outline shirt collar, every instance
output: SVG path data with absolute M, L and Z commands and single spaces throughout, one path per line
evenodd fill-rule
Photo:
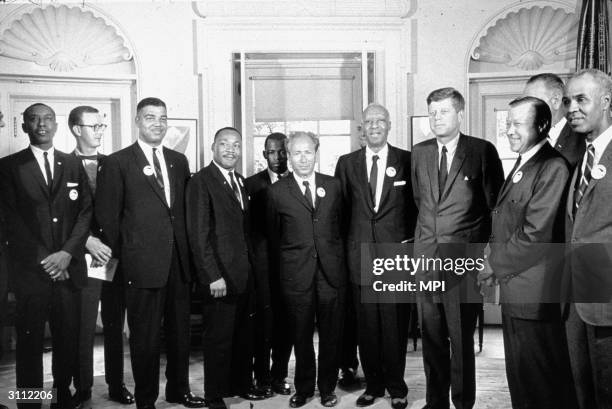
M 153 147 L 145 142 L 139 138 L 138 137 L 137 142 L 145 154 L 149 155 L 149 153 L 152 157 L 153 151 Z M 163 147 L 161 144 L 156 147 L 158 151 L 163 152 Z
M 460 133 L 457 133 L 457 135 L 451 139 L 448 143 L 444 144 L 443 145 L 437 137 L 436 139 L 438 147 L 438 151 L 441 151 L 443 146 L 447 146 L 446 147 L 448 154 L 452 156 L 456 150 L 457 146 L 458 146 L 459 138 Z
M 388 148 L 388 144 L 386 143 L 378 152 L 374 152 L 370 147 L 366 145 L 366 156 L 370 161 L 374 154 L 378 156 L 380 161 L 386 161 L 388 154 L 389 149 Z
M 220 170 L 224 177 L 228 180 L 230 180 L 229 172 L 234 172 L 234 177 L 236 177 L 235 172 L 235 168 L 231 169 L 226 169 L 221 166 L 213 159 L 212 162 Z
M 277 182 L 281 177 L 285 177 L 289 172 L 288 170 L 281 174 L 276 174 L 278 173 L 274 172 L 269 168 L 265 169 L 267 170 L 270 180 L 273 184 L 276 180 Z
M 294 172 L 292 173 L 294 177 L 294 178 L 300 187 L 300 189 L 303 185 L 303 181 L 307 181 L 309 182 L 309 186 L 312 190 L 315 186 L 315 172 L 314 172 L 307 178 L 303 178 L 299 176 Z
M 532 158 L 542 147 L 545 143 L 548 143 L 547 139 L 545 138 L 539 142 L 535 145 L 531 147 L 528 151 L 523 154 L 521 154 L 521 165 L 525 164 L 528 160 Z
M 596 156 L 600 157 L 612 139 L 612 126 L 610 126 L 594 140 L 591 142 L 594 147 L 596 154 Z M 587 140 L 587 147 L 589 142 Z
M 30 145 L 30 148 L 35 155 L 42 156 L 44 152 L 48 152 L 48 156 L 53 156 L 55 150 L 53 145 L 52 147 L 47 150 L 46 151 L 36 146 L 32 145 Z

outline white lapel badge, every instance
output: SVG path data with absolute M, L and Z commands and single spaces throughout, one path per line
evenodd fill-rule
M 69 193 L 69 198 L 74 201 L 77 200 L 78 196 L 78 191 L 75 189 L 71 189 Z
M 522 179 L 523 175 L 522 171 L 517 171 L 519 172 L 516 172 L 512 179 L 513 184 L 514 183 L 517 183 Z
M 143 174 L 144 172 L 145 176 L 151 176 L 155 173 L 150 165 L 146 165 L 143 169 Z
M 592 170 L 591 174 L 593 178 L 597 180 L 601 179 L 605 176 L 607 171 L 605 166 L 600 164 L 599 164 Z
M 325 189 L 322 187 L 318 187 L 316 191 L 318 197 L 323 198 L 325 197 L 326 193 Z
M 397 173 L 394 167 L 388 167 L 386 170 L 386 175 L 389 177 L 395 177 Z

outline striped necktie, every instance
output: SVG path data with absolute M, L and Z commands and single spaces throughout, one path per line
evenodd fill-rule
M 593 144 L 589 143 L 587 144 L 586 161 L 584 170 L 581 174 L 579 185 L 578 189 L 575 190 L 574 195 L 574 216 L 579 206 L 581 201 L 592 177 L 592 170 L 594 163 L 595 150 Z

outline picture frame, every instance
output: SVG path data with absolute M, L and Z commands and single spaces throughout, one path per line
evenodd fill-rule
M 192 174 L 197 172 L 200 168 L 200 145 L 197 133 L 197 119 L 185 118 L 167 118 L 167 130 L 166 135 L 163 141 L 163 145 L 168 148 L 172 149 L 184 154 L 188 159 L 190 171 Z
M 424 141 L 435 138 L 434 134 L 431 131 L 429 120 L 429 116 L 425 115 L 426 116 L 411 116 L 411 130 L 412 142 L 411 146 L 413 147 L 417 144 Z

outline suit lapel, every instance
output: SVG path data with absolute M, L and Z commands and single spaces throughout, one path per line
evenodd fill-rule
M 358 186 L 360 186 L 364 189 L 361 196 L 362 196 L 366 203 L 366 205 L 373 213 L 374 204 L 371 195 L 369 187 L 368 178 L 368 171 L 366 157 L 366 149 L 363 147 L 359 153 L 358 160 L 352 163 L 354 164 L 353 170 L 357 178 Z
M 445 187 L 444 188 L 441 200 L 444 200 L 455 180 L 462 166 L 466 156 L 466 138 L 460 133 L 458 144 L 452 161 L 450 170 Z
M 568 142 L 568 138 L 570 135 L 570 128 L 569 123 L 566 123 L 564 127 L 562 129 L 559 136 L 554 148 L 558 150 L 559 151 L 561 151 L 567 146 Z
M 63 179 L 63 174 L 65 165 L 64 162 L 65 157 L 62 153 L 55 150 L 54 157 L 53 183 L 52 188 L 52 196 L 54 197 L 57 193 L 60 187 L 61 183 Z
M 582 160 L 578 162 L 578 164 L 574 170 L 570 185 L 568 190 L 568 194 L 566 202 L 566 208 L 568 216 L 572 222 L 574 219 L 573 209 L 574 205 L 574 197 L 576 185 L 576 181 L 579 173 Z
M 601 165 L 605 167 L 606 171 L 612 170 L 612 142 L 610 142 L 604 151 L 602 156 L 597 165 L 597 166 Z M 593 189 L 595 185 L 599 182 L 600 179 L 596 179 L 592 177 L 583 196 L 580 202 L 584 201 L 589 194 Z M 580 161 L 577 166 L 580 167 L 582 163 Z
M 323 189 L 320 193 L 326 192 L 326 188 L 322 179 L 319 173 L 315 173 L 315 187 L 316 189 L 314 193 L 315 193 L 315 210 L 314 208 L 315 213 L 319 211 L 323 197 L 321 197 L 318 193 L 319 189 Z
M 381 196 L 378 208 L 379 212 L 382 207 L 385 201 L 389 194 L 391 187 L 393 183 L 394 177 L 390 177 L 388 176 L 385 168 L 383 179 L 383 183 Z M 397 175 L 398 167 L 398 158 L 394 149 L 392 149 L 391 145 L 388 145 L 387 169 L 392 168 L 396 171 Z
M 26 161 L 24 162 L 25 174 L 28 175 L 32 175 L 40 187 L 45 196 L 45 197 L 49 197 L 49 190 L 43 174 L 37 161 L 31 149 L 26 147 L 25 156 Z
M 168 206 L 164 193 L 157 183 L 155 179 L 154 173 L 148 176 L 144 172 L 145 167 L 149 166 L 150 169 L 153 170 L 140 146 L 139 146 L 137 142 L 132 145 L 132 151 L 134 155 L 137 167 L 140 172 L 142 172 L 143 176 L 155 193 L 164 204 L 164 205 Z
M 290 194 L 294 196 L 308 211 L 312 212 L 313 210 L 302 193 L 301 189 L 297 182 L 293 176 L 291 176 L 291 180 L 288 181 L 288 188 L 290 192 Z
M 234 193 L 230 185 L 225 178 L 221 171 L 212 160 L 209 166 L 210 166 L 212 171 L 212 175 L 214 176 L 218 183 L 222 185 L 225 192 L 229 197 L 232 202 L 236 205 L 239 210 L 242 210 L 240 203 Z
M 438 154 L 438 148 L 436 140 L 433 140 L 433 143 L 429 147 L 427 154 L 426 166 L 429 180 L 430 180 L 430 191 L 432 195 L 434 203 L 438 203 L 439 199 L 438 174 L 439 161 Z

